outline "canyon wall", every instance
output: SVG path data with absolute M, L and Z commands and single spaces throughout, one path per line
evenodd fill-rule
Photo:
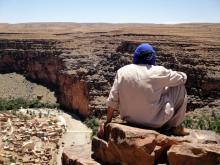
M 98 117 L 102 117 L 105 112 L 106 107 L 105 102 L 114 79 L 116 71 L 121 67 L 132 62 L 132 58 L 134 50 L 140 43 L 147 42 L 153 45 L 157 52 L 157 64 L 162 65 L 168 68 L 181 71 L 186 72 L 188 78 L 186 86 L 189 96 L 188 107 L 187 111 L 206 106 L 212 107 L 220 105 L 220 58 L 219 54 L 220 50 L 220 45 L 217 33 L 210 31 L 210 37 L 207 33 L 207 27 L 215 30 L 214 26 L 200 27 L 199 32 L 186 34 L 181 31 L 190 29 L 183 26 L 178 29 L 174 27 L 170 27 L 164 30 L 163 28 L 151 31 L 148 26 L 145 31 L 141 26 L 142 31 L 133 28 L 129 25 L 127 29 L 105 31 L 81 32 L 55 32 L 51 33 L 49 37 L 44 33 L 16 33 L 2 32 L 0 35 L 0 73 L 16 72 L 24 75 L 31 80 L 36 81 L 56 91 L 59 103 L 66 108 L 73 110 L 85 117 L 91 115 Z M 192 26 L 193 31 L 197 28 Z M 173 29 L 173 32 L 167 29 Z M 38 38 L 43 35 L 42 39 Z
M 85 82 L 78 77 L 77 73 L 69 74 L 65 73 L 65 68 L 63 59 L 58 56 L 63 53 L 61 50 L 56 50 L 53 46 L 55 41 L 45 40 L 37 40 L 33 41 L 29 40 L 16 40 L 12 41 L 6 40 L 0 40 L 0 72 L 3 73 L 16 72 L 24 75 L 28 78 L 32 80 L 40 83 L 56 91 L 57 98 L 59 103 L 65 108 L 70 109 L 74 109 L 75 112 L 79 112 L 83 116 L 89 116 L 88 105 L 88 90 Z

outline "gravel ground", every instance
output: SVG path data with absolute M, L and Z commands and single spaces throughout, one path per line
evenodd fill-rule
M 31 100 L 32 99 L 36 99 L 38 95 L 39 96 L 41 97 L 42 102 L 49 103 L 56 103 L 57 100 L 53 91 L 51 91 L 47 88 L 41 85 L 31 82 L 21 75 L 16 73 L 10 73 L 8 74 L 0 74 L 0 98 L 5 98 L 10 99 L 22 97 L 22 98 Z

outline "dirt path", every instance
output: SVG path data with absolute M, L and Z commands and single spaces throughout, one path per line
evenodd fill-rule
M 64 148 L 71 148 L 75 154 L 80 155 L 80 157 L 86 158 L 90 157 L 91 153 L 91 137 L 92 131 L 88 128 L 82 123 L 77 116 L 70 115 L 62 112 L 61 115 L 62 116 L 63 116 L 66 122 L 67 128 L 67 130 L 60 141 L 60 147 L 59 152 L 57 156 L 57 163 L 58 165 L 62 165 L 61 160 L 62 153 Z

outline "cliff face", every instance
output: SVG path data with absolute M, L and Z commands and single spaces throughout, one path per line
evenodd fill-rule
M 54 49 L 54 41 L 46 40 L 39 40 L 35 41 L 25 40 L 16 40 L 12 41 L 6 40 L 2 40 L 0 43 L 1 54 L 0 57 L 0 72 L 5 73 L 11 72 L 15 72 L 23 74 L 28 78 L 34 81 L 39 82 L 56 91 L 59 103 L 66 108 L 73 109 L 78 112 L 83 116 L 88 116 L 88 90 L 85 82 L 78 77 L 76 73 L 71 74 L 65 73 L 64 74 L 65 68 L 63 59 L 58 56 L 64 52 Z
M 9 72 L 18 72 L 35 81 L 37 81 L 55 90 L 59 101 L 63 106 L 69 109 L 73 109 L 78 112 L 83 116 L 93 115 L 98 116 L 105 114 L 105 101 L 111 87 L 116 71 L 121 67 L 132 62 L 133 52 L 137 45 L 144 42 L 148 42 L 156 48 L 158 56 L 157 63 L 169 68 L 186 72 L 188 76 L 188 80 L 186 85 L 189 96 L 188 109 L 189 110 L 206 106 L 216 106 L 220 97 L 220 58 L 219 54 L 220 50 L 220 44 L 218 38 L 218 34 L 216 30 L 216 26 L 211 26 L 169 27 L 153 27 L 144 26 L 136 27 L 129 26 L 121 28 L 114 26 L 105 31 L 89 31 L 76 32 L 71 30 L 63 32 L 54 30 L 48 37 L 46 33 L 31 33 L 30 28 L 28 33 L 12 33 L 3 31 L 0 35 L 0 72 L 4 73 Z M 213 29 L 207 33 L 207 28 Z M 43 39 L 39 39 L 41 35 Z

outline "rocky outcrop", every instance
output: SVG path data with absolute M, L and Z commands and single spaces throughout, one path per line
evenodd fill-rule
M 58 83 L 59 87 L 60 95 L 58 96 L 60 104 L 66 106 L 64 107 L 70 108 L 74 110 L 80 114 L 81 116 L 86 117 L 89 115 L 89 111 L 88 107 L 89 103 L 88 97 L 89 98 L 88 94 L 88 90 L 86 82 L 82 80 L 76 78 L 75 75 L 67 75 L 63 74 L 65 75 L 59 75 L 59 81 Z
M 183 137 L 168 136 L 157 132 L 156 131 L 137 128 L 120 124 L 111 123 L 107 127 L 105 131 L 105 139 L 101 139 L 97 137 L 94 137 L 92 142 L 93 158 L 98 161 L 102 164 L 114 164 L 141 165 L 148 164 L 146 165 L 163 164 L 175 165 L 178 164 L 183 165 L 187 164 L 198 165 L 215 165 L 220 163 L 220 136 L 214 133 L 215 132 L 196 130 L 190 130 L 190 135 Z

